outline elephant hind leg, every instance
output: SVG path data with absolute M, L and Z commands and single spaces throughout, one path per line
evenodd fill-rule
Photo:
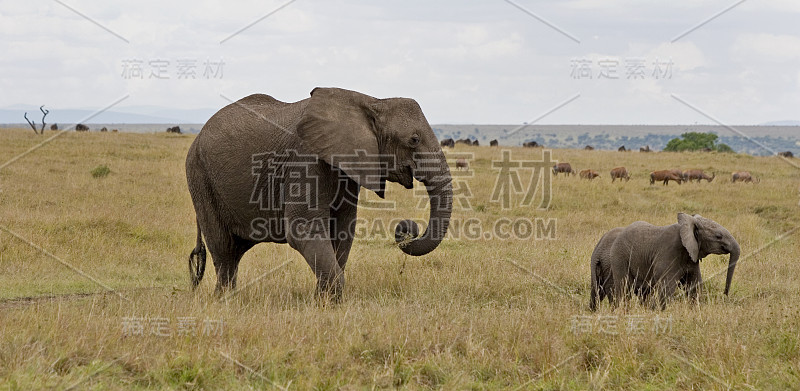
M 189 158 L 187 162 L 187 179 L 193 204 L 195 209 L 198 232 L 196 246 L 190 255 L 189 264 L 192 275 L 193 285 L 199 282 L 203 275 L 201 265 L 204 269 L 207 248 L 212 258 L 217 274 L 217 282 L 215 293 L 220 294 L 227 289 L 231 289 L 235 287 L 238 264 L 243 254 L 252 247 L 255 243 L 232 236 L 228 228 L 233 224 L 225 218 L 230 215 L 223 204 L 218 202 L 218 197 L 214 190 L 213 182 L 209 180 L 204 167 L 195 159 Z M 205 238 L 205 246 L 202 245 Z
M 613 281 L 609 270 L 603 270 L 599 264 L 593 266 L 591 286 L 589 309 L 594 312 L 601 301 L 602 302 L 608 295 L 609 302 L 614 306 L 612 291 L 613 293 Z
M 217 275 L 217 283 L 215 289 L 215 294 L 220 295 L 227 291 L 233 291 L 236 287 L 238 265 L 243 255 L 253 246 L 252 242 L 239 239 L 232 237 L 227 237 L 217 242 L 215 248 L 211 248 L 209 244 L 211 254 Z

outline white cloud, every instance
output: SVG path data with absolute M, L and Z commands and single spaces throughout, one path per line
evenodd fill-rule
M 724 15 L 674 44 L 664 42 L 725 6 L 717 0 L 684 1 L 645 4 L 635 0 L 543 2 L 520 1 L 522 5 L 582 38 L 580 46 L 506 3 L 460 2 L 369 2 L 365 0 L 336 0 L 328 2 L 295 2 L 220 45 L 219 41 L 286 3 L 282 0 L 227 2 L 213 0 L 181 1 L 143 0 L 126 7 L 97 0 L 71 0 L 67 3 L 131 41 L 129 45 L 55 2 L 0 1 L 0 50 L 4 56 L 0 66 L 0 106 L 46 103 L 55 107 L 86 106 L 99 108 L 129 92 L 132 97 L 122 104 L 148 104 L 179 108 L 218 108 L 227 103 L 218 96 L 220 92 L 234 99 L 258 91 L 289 101 L 307 97 L 311 88 L 320 85 L 359 89 L 377 96 L 409 96 L 419 100 L 432 122 L 504 122 L 527 121 L 580 91 L 582 97 L 544 120 L 574 123 L 681 123 L 696 118 L 668 97 L 671 92 L 690 97 L 727 121 L 754 122 L 767 115 L 782 119 L 796 118 L 800 75 L 793 66 L 800 57 L 800 34 L 794 33 L 796 21 L 785 16 L 800 1 L 783 0 L 766 1 L 771 5 L 744 15 L 750 2 Z M 645 58 L 650 71 L 654 60 L 673 60 L 673 79 L 632 81 L 573 80 L 570 76 L 570 58 L 615 58 L 621 61 L 620 76 L 624 78 L 624 60 L 629 57 Z M 182 58 L 225 60 L 224 79 L 168 80 L 130 80 L 120 77 L 123 59 L 153 60 L 161 58 L 173 61 Z M 735 35 L 727 24 L 735 23 Z
M 790 35 L 781 35 L 762 33 L 753 34 L 742 34 L 738 36 L 733 46 L 732 51 L 734 55 L 742 59 L 749 59 L 784 62 L 790 61 L 794 62 L 800 59 L 800 36 Z
M 695 43 L 689 41 L 687 42 L 663 43 L 645 54 L 646 59 L 653 61 L 658 58 L 661 61 L 672 59 L 674 69 L 684 72 L 695 70 L 709 65 L 709 61 L 701 50 Z

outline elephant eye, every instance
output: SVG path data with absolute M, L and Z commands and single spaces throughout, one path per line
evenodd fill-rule
M 410 140 L 409 143 L 409 145 L 413 148 L 417 147 L 420 143 L 420 137 L 417 135 L 413 135 Z

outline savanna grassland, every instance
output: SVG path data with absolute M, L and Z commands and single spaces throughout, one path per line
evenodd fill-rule
M 0 389 L 351 389 L 395 388 L 416 389 L 797 389 L 800 385 L 800 242 L 795 228 L 800 224 L 800 169 L 776 157 L 707 153 L 622 153 L 614 151 L 553 150 L 553 159 L 600 171 L 601 177 L 591 182 L 570 176 L 553 178 L 552 201 L 548 210 L 537 210 L 539 192 L 530 206 L 520 206 L 524 193 L 510 193 L 510 210 L 490 200 L 498 172 L 491 163 L 501 157 L 501 148 L 458 146 L 455 151 L 475 154 L 470 164 L 468 205 L 456 198 L 453 236 L 424 257 L 407 257 L 393 244 L 391 219 L 428 217 L 414 193 L 392 183 L 386 198 L 395 202 L 394 210 L 365 208 L 347 268 L 345 296 L 341 304 L 327 304 L 314 298 L 314 276 L 301 256 L 286 245 L 262 244 L 247 253 L 239 267 L 239 293 L 217 301 L 212 293 L 216 279 L 211 259 L 198 292 L 191 293 L 186 260 L 195 239 L 194 215 L 185 180 L 184 160 L 193 135 L 71 132 L 0 170 Z M 634 304 L 613 311 L 605 301 L 597 313 L 589 313 L 589 258 L 595 244 L 606 230 L 642 219 L 661 226 L 675 223 L 677 212 L 697 213 L 723 224 L 738 240 L 743 252 L 728 298 L 722 294 L 727 256 L 710 256 L 701 262 L 705 285 L 699 306 L 677 295 L 662 313 Z M 487 239 L 482 235 L 465 235 L 459 224 L 472 218 L 489 234 L 500 219 L 555 221 L 555 230 L 542 237 Z M 712 183 L 649 185 L 650 170 L 672 168 L 700 168 L 718 175 Z M 0 165 L 47 138 L 22 129 L 0 131 Z M 611 183 L 607 171 L 622 164 L 634 174 L 629 183 Z M 541 160 L 542 149 L 507 148 L 515 160 Z M 730 172 L 745 169 L 761 179 L 759 184 L 730 183 Z M 521 184 L 527 189 L 532 170 L 520 169 Z M 140 335 L 130 327 L 134 318 L 144 327 Z M 222 320 L 222 329 L 205 329 Z

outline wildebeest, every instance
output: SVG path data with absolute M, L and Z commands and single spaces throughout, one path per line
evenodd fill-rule
M 498 140 L 495 139 L 490 141 L 490 146 L 495 147 L 495 146 L 499 146 Z
M 570 164 L 571 163 L 557 163 L 557 164 L 553 166 L 552 170 L 554 175 L 557 177 L 558 173 L 571 174 L 574 176 L 576 173 L 572 168 Z
M 56 124 L 52 124 L 50 128 L 50 130 L 58 130 L 58 125 Z
M 76 131 L 89 131 L 89 127 L 83 124 L 77 124 L 75 128 Z
M 631 180 L 630 179 L 630 174 L 625 167 L 616 167 L 611 170 L 610 175 L 612 179 L 612 183 L 617 179 L 621 179 L 619 180 L 625 179 L 625 181 Z
M 623 144 L 622 146 L 618 148 L 618 151 L 621 152 L 626 152 L 627 150 Z
M 600 176 L 600 174 L 593 170 L 589 169 L 585 169 L 580 171 L 579 176 L 580 178 L 585 179 L 592 180 L 595 178 Z
M 643 152 L 645 153 L 652 152 L 648 144 L 647 146 L 639 148 L 639 152 Z
M 793 153 L 790 151 L 784 151 L 786 152 L 782 152 L 778 153 L 778 156 L 780 156 L 788 158 L 793 158 Z
M 118 132 L 118 129 L 112 129 L 112 132 L 116 132 L 114 133 Z
M 102 127 L 100 130 L 100 132 L 108 132 L 108 131 L 107 127 Z
M 445 147 L 454 148 L 455 146 L 455 141 L 451 138 L 446 138 L 440 142 L 441 147 Z
M 458 158 L 456 161 L 456 170 L 458 170 L 460 171 L 461 169 L 468 170 L 468 163 L 466 159 L 462 158 Z
M 535 141 L 528 141 L 523 143 L 523 147 L 529 148 L 533 148 L 541 146 Z
M 173 126 L 175 127 L 170 127 L 166 129 L 166 132 L 169 133 L 175 133 L 180 134 L 181 132 L 181 130 L 179 126 Z
M 670 180 L 677 182 L 680 185 L 683 181 L 682 173 L 677 169 L 678 173 L 674 172 L 677 170 L 659 170 L 650 173 L 650 184 L 653 185 L 656 181 L 663 182 L 664 185 L 667 185 Z
M 475 140 L 472 141 L 472 146 L 479 146 L 479 142 L 477 139 Z
M 584 148 L 584 150 L 595 150 L 593 149 L 595 148 L 590 145 L 586 145 Z

